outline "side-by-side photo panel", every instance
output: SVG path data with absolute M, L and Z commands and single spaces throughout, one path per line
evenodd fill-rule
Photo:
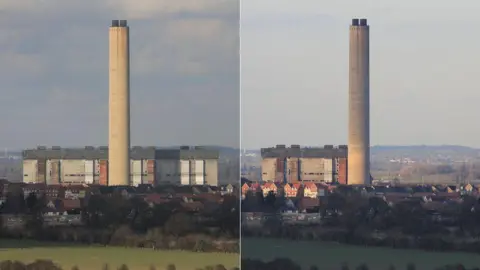
M 240 69 L 239 1 L 143 1 L 16 1 L 6 0 L 6 4 L 0 4 L 2 15 L 0 30 L 5 38 L 0 38 L 0 74 L 4 98 L 0 99 L 0 111 L 5 115 L 0 143 L 4 150 L 0 157 L 0 269 L 95 269 L 149 270 L 240 269 Z
M 478 68 L 480 39 L 471 35 L 480 24 L 476 11 L 480 10 L 480 3 L 449 4 L 441 1 L 414 2 L 409 0 L 396 3 L 380 1 L 243 1 L 241 10 L 242 94 L 241 270 L 265 269 L 366 269 L 382 270 L 391 269 L 479 269 L 477 229 L 480 225 L 479 137 L 480 131 L 465 120 L 479 114 L 477 103 L 480 95 L 475 89 Z

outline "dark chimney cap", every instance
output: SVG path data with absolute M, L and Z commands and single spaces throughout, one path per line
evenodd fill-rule
M 114 27 L 118 27 L 119 25 L 119 20 L 112 20 L 112 22 L 111 26 Z
M 360 19 L 359 23 L 361 27 L 362 26 L 367 26 L 367 19 Z
M 359 19 L 352 19 L 352 26 L 358 26 L 359 24 Z
M 119 26 L 122 27 L 127 27 L 127 20 L 120 20 L 119 22 Z

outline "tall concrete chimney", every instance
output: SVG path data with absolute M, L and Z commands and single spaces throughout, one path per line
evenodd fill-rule
M 366 19 L 353 19 L 350 28 L 349 68 L 349 110 L 348 143 L 348 184 L 370 184 L 370 145 L 369 102 L 369 27 Z
M 113 20 L 109 32 L 109 144 L 108 155 L 109 159 L 108 172 L 108 185 L 112 186 L 129 185 L 130 175 L 130 95 L 129 45 L 129 28 L 126 20 Z

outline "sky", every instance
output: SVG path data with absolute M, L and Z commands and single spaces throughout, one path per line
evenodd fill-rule
M 347 144 L 348 27 L 353 17 L 366 17 L 370 23 L 371 67 L 371 144 L 457 144 L 480 147 L 480 128 L 475 121 L 480 111 L 478 86 L 480 54 L 480 39 L 476 33 L 480 27 L 480 2 L 472 0 L 448 1 L 444 0 L 402 1 L 368 0 L 363 1 L 341 0 L 243 0 L 240 9 L 238 0 L 71 0 L 1 0 L 0 5 L 0 101 L 1 125 L 0 148 L 27 148 L 39 145 L 62 146 L 106 145 L 108 140 L 108 58 L 108 27 L 113 19 L 128 19 L 131 30 L 131 83 L 132 145 L 148 145 L 211 144 L 237 146 L 254 149 L 281 144 L 321 145 L 328 144 Z
M 130 27 L 131 75 L 131 146 L 215 145 L 238 146 L 240 141 L 239 88 L 239 2 L 230 0 L 69 0 L 1 0 L 0 5 L 0 112 L 0 148 L 23 149 L 39 146 L 56 146 L 67 147 L 108 145 L 108 29 L 113 19 L 127 19 Z
M 452 144 L 480 147 L 480 126 L 476 124 L 480 109 L 480 92 L 478 80 L 480 76 L 480 39 L 477 33 L 480 28 L 480 1 L 469 0 L 449 1 L 444 0 L 400 1 L 370 0 L 361 1 L 343 0 L 336 1 L 324 0 L 243 0 L 241 8 L 241 22 L 242 147 L 253 148 L 273 146 L 277 144 L 298 144 L 311 146 L 329 144 L 347 144 L 348 74 L 348 30 L 352 17 L 366 17 L 370 25 L 370 61 L 371 145 Z

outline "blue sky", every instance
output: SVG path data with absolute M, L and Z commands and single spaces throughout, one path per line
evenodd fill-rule
M 347 139 L 348 43 L 348 26 L 353 17 L 366 17 L 371 25 L 371 144 L 459 144 L 480 147 L 480 129 L 475 123 L 480 111 L 478 104 L 480 97 L 477 79 L 480 75 L 478 64 L 480 60 L 480 39 L 476 33 L 480 26 L 480 2 L 467 0 L 455 1 L 412 0 L 396 1 L 373 0 L 365 1 L 337 1 L 315 0 L 290 1 L 282 0 L 242 1 L 242 27 L 241 31 L 242 63 L 242 133 L 243 145 L 250 148 L 280 144 L 322 145 L 327 144 L 345 144 Z

